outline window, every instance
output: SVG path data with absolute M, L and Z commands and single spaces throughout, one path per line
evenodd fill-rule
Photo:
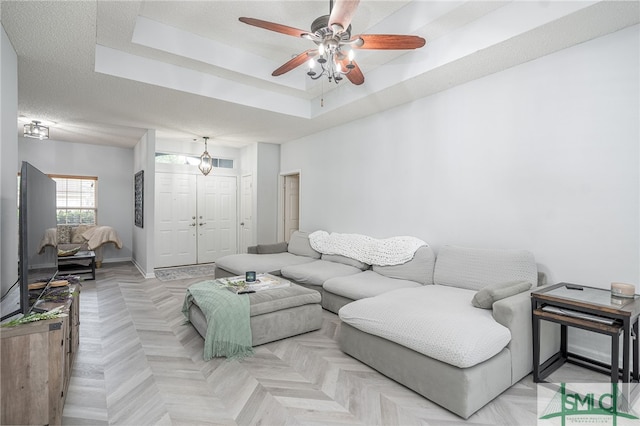
M 166 153 L 157 152 L 155 155 L 155 159 L 156 163 L 174 164 L 189 165 L 193 165 L 198 166 L 200 163 L 200 157 L 192 155 L 181 155 Z M 212 158 L 212 163 L 213 167 L 222 168 L 234 168 L 234 161 L 230 159 Z
M 57 198 L 57 223 L 73 225 L 86 224 L 94 225 L 97 224 L 97 177 L 56 175 L 48 175 L 56 182 Z

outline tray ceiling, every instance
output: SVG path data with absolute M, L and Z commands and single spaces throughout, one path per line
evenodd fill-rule
M 127 147 L 133 147 L 148 129 L 156 129 L 157 139 L 182 142 L 210 135 L 210 143 L 239 147 L 252 142 L 282 143 L 417 99 L 640 22 L 639 2 L 602 2 L 392 1 L 362 0 L 352 22 L 352 34 L 367 33 L 415 34 L 427 39 L 426 47 L 413 51 L 358 51 L 356 59 L 365 76 L 365 84 L 355 87 L 345 80 L 337 86 L 322 79 L 311 83 L 303 66 L 280 77 L 270 77 L 272 71 L 295 55 L 312 47 L 314 43 L 242 24 L 238 18 L 244 15 L 307 30 L 314 18 L 328 13 L 328 1 L 80 1 L 1 1 L 2 24 L 18 56 L 18 106 L 19 116 L 56 122 L 51 128 L 51 139 Z

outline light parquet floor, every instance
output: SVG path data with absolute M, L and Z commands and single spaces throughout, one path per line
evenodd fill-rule
M 63 425 L 102 425 L 349 425 L 536 425 L 536 386 L 528 376 L 465 421 L 341 352 L 334 337 L 339 323 L 337 315 L 324 311 L 323 327 L 317 331 L 256 347 L 255 356 L 239 361 L 215 359 L 205 363 L 202 358 L 203 340 L 193 328 L 187 324 L 181 311 L 186 287 L 202 278 L 161 282 L 156 279 L 144 279 L 131 263 L 107 263 L 97 270 L 97 280 L 84 282 L 80 300 L 80 347 L 74 366 L 63 414 Z

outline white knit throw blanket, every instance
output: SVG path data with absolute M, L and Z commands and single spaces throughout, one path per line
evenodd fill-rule
M 328 233 L 322 230 L 313 232 L 309 236 L 310 244 L 314 250 L 324 254 L 333 254 L 345 256 L 368 264 L 381 266 L 402 264 L 411 260 L 419 247 L 428 245 L 423 241 L 414 237 L 405 236 L 393 237 L 385 239 L 377 239 L 357 234 L 350 234 Z

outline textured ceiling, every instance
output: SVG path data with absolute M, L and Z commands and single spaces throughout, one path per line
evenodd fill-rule
M 496 1 L 390 1 L 362 0 L 352 22 L 352 34 L 367 33 L 415 34 L 427 39 L 426 47 L 413 51 L 359 51 L 356 58 L 365 76 L 365 84 L 356 87 L 345 81 L 336 86 L 325 81 L 310 82 L 303 66 L 280 77 L 271 77 L 270 72 L 299 53 L 314 46 L 312 42 L 249 26 L 237 21 L 243 15 L 307 30 L 314 19 L 329 12 L 329 1 L 42 1 L 1 1 L 2 24 L 18 55 L 18 110 L 21 117 L 55 122 L 50 131 L 52 139 L 127 147 L 134 146 L 147 129 L 156 129 L 157 139 L 179 143 L 206 136 L 212 137 L 211 143 L 237 147 L 257 141 L 281 143 L 402 104 L 640 22 L 639 1 L 500 2 Z

